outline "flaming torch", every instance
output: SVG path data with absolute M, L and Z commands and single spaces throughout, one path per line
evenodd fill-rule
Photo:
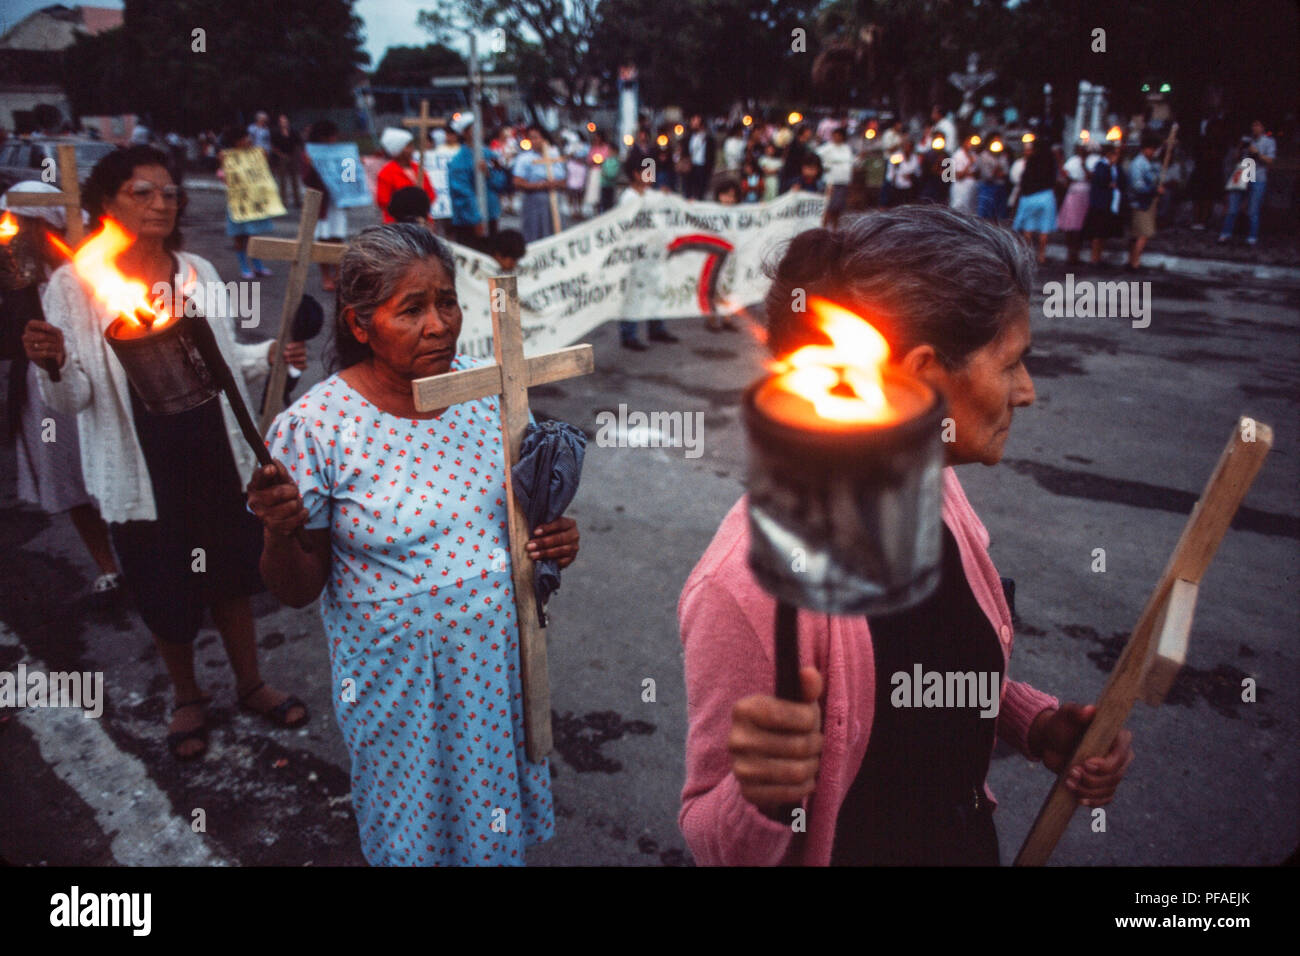
M 22 230 L 18 220 L 9 209 L 0 218 L 0 288 L 4 289 L 14 315 L 27 317 L 24 321 L 43 316 L 39 294 L 39 284 L 42 276 L 41 257 L 37 238 L 39 230 Z M 53 359 L 44 359 L 39 364 L 55 383 L 61 380 L 59 368 Z
M 109 345 L 148 411 L 162 415 L 177 414 L 199 406 L 224 391 L 244 436 L 261 466 L 272 465 L 272 458 L 253 421 L 209 323 L 189 296 L 196 277 L 191 269 L 172 314 L 165 299 L 151 300 L 144 283 L 124 276 L 116 267 L 117 257 L 134 243 L 134 237 L 115 221 L 105 217 L 103 228 L 80 246 L 72 255 L 73 269 L 93 293 L 115 316 L 104 334 Z M 309 550 L 302 528 L 296 534 L 304 550 Z
M 809 309 L 831 345 L 806 345 L 776 363 L 744 393 L 744 413 L 750 452 L 749 479 L 750 567 L 762 587 L 777 598 L 777 696 L 799 700 L 796 606 L 834 614 L 878 614 L 899 611 L 927 598 L 938 584 L 941 570 L 942 397 L 924 383 L 888 367 L 889 347 L 879 332 L 862 317 L 825 299 L 809 298 Z

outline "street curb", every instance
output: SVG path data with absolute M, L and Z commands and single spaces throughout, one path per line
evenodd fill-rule
M 187 178 L 183 180 L 183 187 L 188 190 L 209 191 L 216 191 L 225 192 L 226 188 L 224 184 L 216 180 Z
M 1239 280 L 1249 279 L 1286 282 L 1300 285 L 1300 268 L 1247 263 L 1146 252 L 1142 258 L 1142 269 L 1159 268 L 1167 272 L 1183 274 L 1200 278 L 1213 278 Z M 1057 244 L 1049 244 L 1046 253 L 1048 259 L 1064 261 L 1067 257 L 1065 246 Z M 1088 266 L 1087 260 L 1075 264 L 1085 270 Z M 1127 252 L 1123 258 L 1127 262 Z M 1141 277 L 1140 272 L 1133 277 Z

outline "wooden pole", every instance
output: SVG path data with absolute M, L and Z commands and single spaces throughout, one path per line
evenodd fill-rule
M 521 505 L 514 498 L 512 472 L 529 419 L 527 388 L 586 374 L 595 369 L 591 345 L 580 345 L 528 358 L 523 356 L 523 338 L 516 279 L 510 276 L 489 279 L 496 364 L 414 380 L 412 386 L 416 409 L 426 412 L 488 395 L 499 395 L 508 508 L 508 538 L 521 664 L 526 748 L 529 759 L 537 762 L 552 750 L 549 683 L 545 626 L 538 618 L 533 582 L 533 561 L 526 549 L 532 530 Z
M 402 123 L 406 127 L 416 129 L 416 146 L 416 164 L 423 171 L 423 150 L 430 129 L 446 127 L 446 121 L 440 117 L 432 117 L 429 112 L 429 103 L 427 99 L 422 99 L 420 106 L 420 113 L 418 117 L 411 117 L 403 118 Z
M 1157 668 L 1148 686 L 1148 673 L 1157 644 L 1179 657 L 1184 654 L 1196 590 L 1239 506 L 1271 448 L 1273 437 L 1270 426 L 1243 417 L 1238 423 L 1184 529 L 1166 567 L 1097 701 L 1097 710 L 1080 743 L 1063 768 L 1038 815 L 1016 859 L 1016 866 L 1038 866 L 1046 863 L 1073 815 L 1077 800 L 1064 784 L 1070 770 L 1086 760 L 1107 754 L 1139 695 L 1145 690 L 1151 698 L 1159 699 L 1173 678 L 1168 669 L 1176 662 L 1171 658 Z
M 562 231 L 562 221 L 555 189 L 548 187 L 548 193 L 554 234 L 557 234 Z M 546 170 L 547 178 L 552 179 L 551 167 L 558 163 L 563 168 L 567 165 L 563 157 L 556 157 L 551 154 L 549 145 L 545 145 L 543 149 L 543 156 L 540 161 Z
M 284 359 L 285 346 L 291 340 L 293 320 L 301 301 L 312 256 L 314 234 L 322 199 L 322 192 L 306 188 L 296 242 L 297 248 L 289 270 L 286 296 L 284 301 L 275 358 L 271 368 L 259 425 L 261 434 L 265 437 L 281 408 L 288 366 Z
M 1164 146 L 1164 154 L 1160 171 L 1157 181 L 1157 187 L 1163 185 L 1165 175 L 1167 171 L 1175 142 L 1178 129 L 1178 124 L 1173 124 Z M 1158 191 L 1147 210 L 1149 211 L 1154 210 L 1158 202 L 1159 196 Z
M 517 283 L 513 275 L 489 279 L 489 296 L 493 317 L 495 359 L 501 370 L 500 412 L 506 463 L 505 472 L 506 498 L 508 505 L 508 537 L 511 553 L 512 575 L 520 644 L 526 742 L 529 759 L 535 761 L 551 751 L 553 745 L 550 712 L 549 676 L 545 625 L 539 618 L 534 591 L 534 563 L 525 549 L 531 533 L 526 514 L 513 492 L 512 465 L 518 460 L 520 448 L 529 420 L 529 412 Z

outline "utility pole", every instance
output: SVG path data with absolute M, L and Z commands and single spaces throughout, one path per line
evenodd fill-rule
M 472 149 L 474 160 L 474 175 L 476 199 L 480 214 L 480 219 L 486 231 L 488 220 L 488 215 L 484 169 L 483 134 L 483 86 L 510 86 L 515 84 L 516 78 L 512 75 L 484 77 L 479 66 L 477 51 L 477 36 L 473 29 L 468 29 L 469 56 L 468 61 L 469 76 L 465 77 L 438 77 L 433 80 L 434 86 L 470 86 L 471 96 L 471 107 L 474 117 L 472 128 Z

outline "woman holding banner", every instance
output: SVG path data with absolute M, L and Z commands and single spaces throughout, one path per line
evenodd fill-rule
M 294 607 L 306 606 L 324 592 L 320 610 L 329 646 L 336 719 L 350 753 L 353 802 L 365 857 L 373 865 L 438 866 L 499 864 L 523 865 L 526 847 L 551 837 L 554 823 L 548 764 L 529 762 L 525 752 L 518 639 L 514 617 L 500 415 L 495 397 L 477 399 L 432 412 L 415 409 L 411 381 L 479 364 L 455 352 L 462 321 L 450 249 L 423 226 L 403 223 L 364 230 L 350 245 L 341 264 L 336 339 L 338 371 L 277 417 L 268 440 L 276 465 L 259 470 L 250 486 L 250 506 L 265 525 L 261 570 L 273 594 Z M 562 518 L 536 529 L 528 546 L 531 555 L 569 565 L 578 552 L 579 533 L 572 519 Z M 305 527 L 310 551 L 293 536 Z
M 309 153 L 303 153 L 304 170 L 303 181 L 306 188 L 319 190 L 322 195 L 319 215 L 314 234 L 314 241 L 340 243 L 346 242 L 348 227 L 347 212 L 332 200 L 327 185 L 311 161 Z M 338 126 L 328 119 L 315 122 L 309 129 L 308 142 L 314 144 L 332 144 L 338 142 Z M 326 291 L 335 291 L 338 269 L 337 265 L 320 262 L 322 288 Z
M 252 236 L 270 234 L 273 230 L 273 223 L 270 217 L 235 222 L 228 204 L 226 220 L 226 235 L 233 238 L 242 278 L 246 280 L 273 275 L 260 259 L 249 259 L 247 252 L 249 240 Z M 222 134 L 223 151 L 249 149 L 253 147 L 252 135 L 246 130 L 237 126 L 231 126 Z M 218 178 L 225 178 L 224 168 L 218 171 Z

